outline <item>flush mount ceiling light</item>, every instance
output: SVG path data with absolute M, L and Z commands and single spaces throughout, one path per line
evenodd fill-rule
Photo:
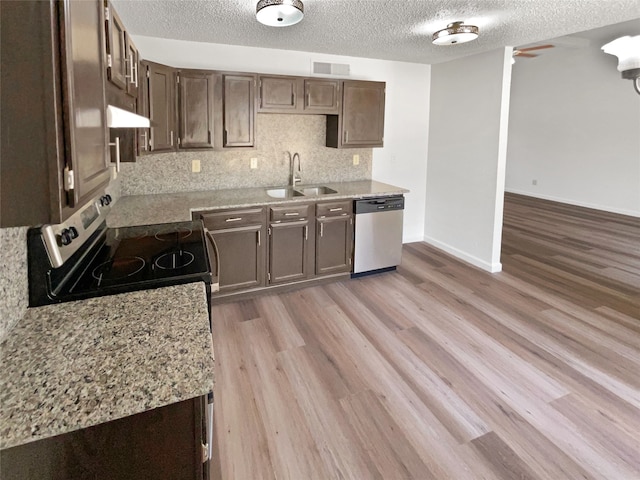
M 256 11 L 256 17 L 259 22 L 267 26 L 282 27 L 293 25 L 301 21 L 304 15 L 304 8 L 302 0 L 261 0 L 257 2 Z
M 621 72 L 623 79 L 629 79 L 633 81 L 635 91 L 640 95 L 640 35 L 632 37 L 630 36 L 624 36 L 602 46 L 602 50 L 606 53 L 618 57 L 618 65 L 617 69 Z
M 468 42 L 476 39 L 479 34 L 479 30 L 477 26 L 469 25 L 464 25 L 462 21 L 457 21 L 447 25 L 447 28 L 435 32 L 432 37 L 432 42 L 437 45 L 450 45 Z

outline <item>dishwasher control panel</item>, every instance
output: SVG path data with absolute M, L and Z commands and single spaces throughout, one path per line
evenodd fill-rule
M 358 214 L 369 213 L 392 210 L 400 210 L 404 209 L 404 196 L 394 196 L 392 197 L 382 197 L 358 200 L 355 201 L 355 213 Z

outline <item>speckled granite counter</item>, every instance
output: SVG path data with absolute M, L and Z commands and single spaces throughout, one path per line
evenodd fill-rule
M 268 196 L 265 188 L 234 189 L 148 195 L 139 195 L 124 197 L 117 201 L 107 219 L 108 227 L 121 227 L 174 222 L 191 220 L 191 212 L 200 210 L 255 206 L 269 204 L 299 202 L 348 198 L 359 198 L 376 195 L 389 195 L 407 193 L 406 189 L 374 181 L 353 181 L 355 182 L 332 183 L 323 184 L 339 192 L 335 194 L 316 196 L 305 196 L 282 199 L 273 198 Z
M 214 381 L 212 348 L 204 283 L 193 283 L 184 285 L 134 292 L 30 309 L 0 347 L 2 352 L 0 383 L 0 448 L 5 448 L 91 426 L 205 394 L 212 389 Z

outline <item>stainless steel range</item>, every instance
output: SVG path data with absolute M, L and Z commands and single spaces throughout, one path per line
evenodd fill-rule
M 29 301 L 31 307 L 93 297 L 200 281 L 204 282 L 209 292 L 217 289 L 217 281 L 210 272 L 209 254 L 215 255 L 215 246 L 207 246 L 201 222 L 186 222 L 119 228 L 107 228 L 105 219 L 110 210 L 111 196 L 102 195 L 60 225 L 48 225 L 28 230 Z

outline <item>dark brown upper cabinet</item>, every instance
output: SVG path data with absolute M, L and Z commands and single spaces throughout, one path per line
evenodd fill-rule
M 135 45 L 128 34 L 126 34 L 126 49 L 127 53 L 126 57 L 127 67 L 127 94 L 137 99 L 140 82 L 139 75 L 139 53 Z
M 105 19 L 107 64 L 107 78 L 110 83 L 122 91 L 133 97 L 137 96 L 139 83 L 138 68 L 139 56 L 138 51 L 131 39 L 116 11 L 110 3 L 105 0 Z
M 339 102 L 340 84 L 338 80 L 284 76 L 275 76 L 259 75 L 258 113 L 289 113 L 312 114 L 339 114 Z
M 123 24 L 118 15 L 109 3 L 105 3 L 105 20 L 107 35 L 107 77 L 109 81 L 120 89 L 126 91 L 128 82 L 127 73 L 128 75 L 127 62 L 127 50 L 126 31 Z
M 36 225 L 42 223 L 59 223 L 96 195 L 110 180 L 107 146 L 107 132 L 104 110 L 105 99 L 104 40 L 104 9 L 101 1 L 80 1 L 0 2 L 0 55 L 2 59 L 1 80 L 1 177 L 0 227 Z
M 149 113 L 149 117 L 151 125 L 148 142 L 150 152 L 168 152 L 177 150 L 176 105 L 176 70 L 171 67 L 151 62 L 144 62 L 146 69 L 147 90 Z
M 279 113 L 295 113 L 298 109 L 298 103 L 299 89 L 301 78 L 297 77 L 275 76 L 265 76 L 261 75 L 259 78 L 259 87 L 258 112 Z
M 215 104 L 214 91 L 216 76 L 210 72 L 182 70 L 178 74 L 178 89 L 179 129 L 178 146 L 182 149 L 211 149 L 215 146 L 213 142 L 214 122 L 214 108 Z
M 338 148 L 382 147 L 384 134 L 385 90 L 385 82 L 356 81 L 344 80 L 342 91 L 342 106 L 340 115 L 327 115 L 326 146 Z
M 222 80 L 223 116 L 222 147 L 255 147 L 255 92 L 257 76 L 253 74 L 222 74 Z
M 305 113 L 324 114 L 339 114 L 340 84 L 339 80 L 320 79 L 308 78 L 304 80 L 304 98 L 303 109 Z

